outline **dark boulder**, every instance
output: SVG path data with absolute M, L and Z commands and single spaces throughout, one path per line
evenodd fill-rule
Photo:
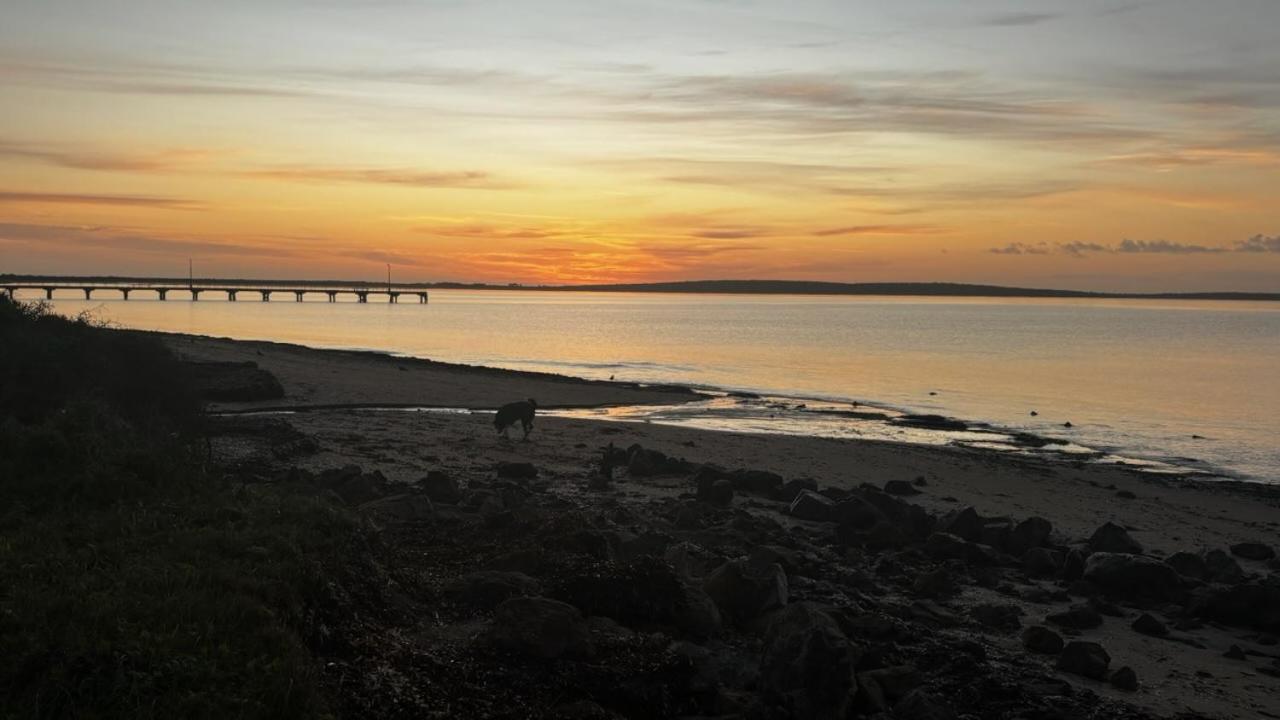
M 1241 582 L 1245 576 L 1244 570 L 1236 560 L 1224 550 L 1214 549 L 1205 553 L 1204 557 L 1208 578 L 1211 582 L 1230 584 Z
M 358 509 L 364 515 L 383 525 L 397 525 L 429 522 L 434 518 L 435 512 L 431 500 L 423 494 L 407 493 L 377 499 L 361 504 Z
M 1280 632 L 1280 576 L 1272 575 L 1263 580 L 1229 586 L 1212 586 L 1205 589 L 1203 594 L 1193 598 L 1192 609 L 1195 615 L 1231 625 L 1249 627 L 1272 633 Z
M 1065 581 L 1070 582 L 1074 582 L 1080 580 L 1083 576 L 1086 564 L 1085 557 L 1079 550 L 1071 549 L 1066 554 L 1062 566 L 1062 576 Z
M 793 501 L 801 492 L 807 490 L 813 492 L 817 492 L 818 488 L 817 481 L 807 478 L 789 480 L 781 487 L 775 497 L 778 500 L 789 503 Z
M 727 506 L 731 504 L 734 496 L 734 486 L 727 480 L 722 478 L 716 479 L 705 475 L 698 482 L 696 497 L 698 501 L 720 506 Z
M 1169 633 L 1168 627 L 1160 620 L 1151 614 L 1143 613 L 1131 625 L 1132 629 L 1139 633 L 1150 636 L 1157 637 L 1166 637 Z
M 848 705 L 853 693 L 853 672 L 858 656 L 835 621 L 827 614 L 808 602 L 789 606 L 774 615 L 765 634 L 760 670 L 760 686 L 765 693 L 787 709 L 790 717 L 838 720 L 845 717 Z
M 926 551 L 932 556 L 938 559 L 952 559 L 963 560 L 969 556 L 971 544 L 958 536 L 943 532 L 936 532 L 929 536 L 926 542 Z
M 1032 547 L 1023 554 L 1021 560 L 1023 569 L 1026 574 L 1033 577 L 1046 577 L 1056 574 L 1062 562 L 1060 554 L 1047 548 L 1041 547 Z
M 426 476 L 415 483 L 433 502 L 448 504 L 456 504 L 460 501 L 462 494 L 457 481 L 445 472 L 437 470 L 428 471 Z
M 508 462 L 505 461 L 495 464 L 495 471 L 498 477 L 504 479 L 534 479 L 538 477 L 539 471 L 533 464 L 526 462 Z
M 543 659 L 554 659 L 562 656 L 589 657 L 592 651 L 588 627 L 579 611 L 569 604 L 543 597 L 520 597 L 507 600 L 497 607 L 490 636 L 497 646 Z
M 1033 548 L 1039 548 L 1047 543 L 1052 532 L 1052 524 L 1046 519 L 1039 517 L 1030 517 L 1016 524 L 1010 533 L 1007 547 L 1008 551 L 1015 555 L 1019 555 Z
M 1059 670 L 1097 680 L 1102 680 L 1106 679 L 1111 657 L 1099 643 L 1083 641 L 1073 641 L 1066 644 L 1059 656 L 1056 666 Z
M 756 565 L 743 558 L 724 563 L 704 580 L 703 589 L 711 598 L 726 621 L 742 624 L 752 621 L 767 611 L 785 606 L 788 599 L 788 581 L 783 568 L 777 564 L 767 565 Z
M 868 530 L 878 525 L 887 523 L 888 519 L 878 507 L 859 496 L 851 496 L 841 501 L 837 501 L 833 513 L 833 519 L 839 524 L 855 530 Z
M 1204 580 L 1208 578 L 1208 567 L 1203 557 L 1195 553 L 1181 551 L 1173 554 L 1165 559 L 1165 563 L 1171 566 L 1183 577 L 1196 580 Z
M 811 490 L 802 490 L 792 502 L 788 510 L 790 515 L 802 520 L 817 521 L 827 521 L 833 518 L 836 506 L 834 501 Z
M 1172 567 L 1154 559 L 1136 555 L 1104 552 L 1094 552 L 1087 560 L 1083 577 L 1107 593 L 1131 599 L 1172 600 L 1177 599 L 1182 589 L 1181 577 Z
M 915 667 L 908 665 L 897 665 L 857 673 L 857 677 L 859 710 L 863 712 L 885 712 L 891 710 L 893 705 L 922 684 L 922 676 Z
M 783 486 L 784 480 L 780 475 L 771 472 L 758 470 L 736 470 L 729 474 L 729 479 L 736 491 L 771 497 L 777 494 Z
M 1123 666 L 1111 674 L 1110 683 L 1116 688 L 1127 691 L 1136 691 L 1139 687 L 1138 679 L 1135 671 L 1130 666 Z
M 479 610 L 488 610 L 513 597 L 538 595 L 538 581 L 521 572 L 489 570 L 473 572 L 455 581 L 447 588 L 447 592 L 458 602 Z
M 1267 545 L 1257 542 L 1245 542 L 1232 545 L 1230 548 L 1232 554 L 1247 560 L 1262 561 L 1266 561 L 1276 557 L 1276 553 L 1274 549 Z
M 982 626 L 996 631 L 1011 633 L 1021 628 L 1021 618 L 1023 611 L 1017 605 L 988 603 L 974 606 L 969 611 L 970 615 Z
M 1062 651 L 1065 643 L 1059 634 L 1044 626 L 1031 626 L 1022 631 L 1022 642 L 1024 647 L 1033 652 L 1041 654 L 1056 654 Z
M 1088 548 L 1090 552 L 1119 553 L 1138 555 L 1143 554 L 1143 546 L 1131 537 L 1126 529 L 1112 522 L 1108 522 L 1098 528 L 1088 541 Z
M 904 480 L 888 480 L 884 486 L 884 492 L 892 495 L 905 496 L 911 496 L 921 494 L 922 491 L 917 488 L 912 482 Z
M 1103 625 L 1103 619 L 1100 613 L 1090 605 L 1076 605 L 1065 611 L 1048 615 L 1045 620 L 1061 627 L 1078 630 L 1092 629 Z
M 980 540 L 985 521 L 972 506 L 953 511 L 942 517 L 939 521 L 936 529 L 940 532 L 948 533 L 969 541 L 975 542 Z

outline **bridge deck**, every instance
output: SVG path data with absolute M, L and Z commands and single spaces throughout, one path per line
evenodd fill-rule
M 429 302 L 429 291 L 424 288 L 408 286 L 381 286 L 370 284 L 333 284 L 301 286 L 284 281 L 261 281 L 231 284 L 198 281 L 185 283 L 134 281 L 113 282 L 107 281 L 70 281 L 33 279 L 29 278 L 21 281 L 6 281 L 0 286 L 0 290 L 12 298 L 20 291 L 40 291 L 45 293 L 46 299 L 53 299 L 56 291 L 83 291 L 85 299 L 92 299 L 93 293 L 100 290 L 118 292 L 126 302 L 134 292 L 155 293 L 155 297 L 162 301 L 167 300 L 170 293 L 183 293 L 192 301 L 198 301 L 201 295 L 207 293 L 222 294 L 228 301 L 236 301 L 240 294 L 258 294 L 265 303 L 275 294 L 293 294 L 297 302 L 302 302 L 308 294 L 326 295 L 329 302 L 336 302 L 339 295 L 355 296 L 358 302 L 365 303 L 370 296 L 386 296 L 391 303 L 398 303 L 402 296 L 416 297 L 422 305 Z

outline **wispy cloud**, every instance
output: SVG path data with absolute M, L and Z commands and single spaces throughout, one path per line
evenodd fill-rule
M 38 143 L 23 143 L 8 141 L 0 141 L 0 157 L 28 159 L 66 168 L 105 171 L 142 172 L 168 172 L 187 168 L 215 157 L 218 153 L 212 150 L 193 148 L 177 148 L 146 152 L 107 152 Z
M 1237 244 L 1235 248 L 1237 252 L 1264 253 L 1280 253 L 1280 236 L 1264 236 L 1259 234 Z
M 355 168 L 310 166 L 298 165 L 257 169 L 243 172 L 244 176 L 253 178 L 320 183 L 368 183 L 397 185 L 427 188 L 460 188 L 490 190 L 507 190 L 522 187 L 517 183 L 497 177 L 486 171 L 435 171 L 410 168 Z
M 182 255 L 265 257 L 283 258 L 297 256 L 295 251 L 278 243 L 267 245 L 253 245 L 232 241 L 218 241 L 158 235 L 138 232 L 132 229 L 103 226 L 74 226 L 0 222 L 0 243 L 35 245 L 43 249 L 52 246 L 76 248 L 91 248 L 126 253 L 131 252 Z
M 852 225 L 848 226 L 826 228 L 813 231 L 812 235 L 818 237 L 850 236 L 859 235 L 928 235 L 940 233 L 942 229 L 933 225 Z
M 982 24 L 997 27 L 1023 27 L 1046 23 L 1062 17 L 1061 13 L 1032 12 L 1007 12 L 988 16 L 982 20 Z
M 147 196 L 83 194 L 79 193 L 56 193 L 13 191 L 0 191 L 0 203 L 27 203 L 148 207 L 160 209 L 189 210 L 199 210 L 206 209 L 204 205 L 188 199 Z

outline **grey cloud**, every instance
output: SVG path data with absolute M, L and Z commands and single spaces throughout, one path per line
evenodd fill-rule
M 1119 253 L 1149 253 L 1172 254 L 1195 254 L 1228 252 L 1226 248 L 1172 242 L 1164 240 L 1149 241 L 1124 239 L 1113 250 Z
M 184 256 L 192 254 L 267 257 L 290 257 L 296 255 L 291 249 L 274 246 L 258 246 L 141 234 L 129 229 L 98 226 L 64 226 L 18 223 L 0 223 L 0 241 L 40 246 L 59 245 L 89 248 L 100 248 L 113 251 L 131 251 L 180 255 Z
M 1019 27 L 1035 25 L 1045 23 L 1062 17 L 1060 13 L 1028 12 L 1007 12 L 987 17 L 982 24 L 999 27 Z
M 1003 247 L 995 248 L 991 248 L 987 251 L 992 254 L 1011 255 L 1044 255 L 1049 254 L 1050 250 L 1045 243 L 1029 244 L 1018 242 L 1013 242 Z
M 1280 236 L 1264 236 L 1259 234 L 1237 244 L 1235 248 L 1236 252 L 1265 253 L 1280 253 Z
M 0 191 L 0 203 L 7 202 L 96 205 L 141 206 L 165 209 L 193 210 L 204 209 L 201 204 L 187 199 L 144 196 L 108 195 L 69 193 L 56 193 L 13 191 Z

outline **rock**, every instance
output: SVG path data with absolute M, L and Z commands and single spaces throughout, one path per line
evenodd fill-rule
M 1208 579 L 1214 582 L 1232 584 L 1240 582 L 1244 579 L 1244 571 L 1237 561 L 1227 553 L 1218 549 L 1207 551 L 1204 556 L 1207 571 Z
M 1280 632 L 1280 576 L 1272 575 L 1266 579 L 1228 586 L 1210 586 L 1203 597 L 1197 598 L 1192 608 L 1195 615 L 1232 625 L 1251 627 L 1270 633 Z
M 434 502 L 448 504 L 457 504 L 462 496 L 459 486 L 456 480 L 443 471 L 433 470 L 415 484 Z
M 952 720 L 956 715 L 944 705 L 939 698 L 922 689 L 916 689 L 909 693 L 893 707 L 894 717 L 903 720 Z
M 259 367 L 256 362 L 227 362 L 223 361 L 205 362 L 183 361 L 182 368 L 190 384 L 204 400 L 216 402 L 250 402 L 281 399 L 285 396 L 284 388 L 273 374 Z
M 885 483 L 883 491 L 891 495 L 906 496 L 918 495 L 922 492 L 909 481 L 903 480 L 890 480 Z
M 1223 657 L 1235 660 L 1246 660 L 1247 657 L 1243 649 L 1236 645 L 1231 645 L 1229 649 L 1223 654 Z
M 1046 544 L 1052 532 L 1052 524 L 1046 519 L 1039 517 L 1030 517 L 1016 524 L 1009 535 L 1006 547 L 1011 554 L 1020 555 L 1033 548 L 1039 548 Z
M 936 528 L 938 532 L 947 533 L 972 542 L 978 541 L 981 537 L 984 521 L 973 507 L 966 507 L 959 510 L 953 511 L 941 518 Z
M 802 490 L 791 503 L 788 512 L 792 516 L 802 520 L 817 521 L 828 521 L 832 519 L 836 505 L 834 501 L 811 490 Z
M 1139 686 L 1138 679 L 1135 671 L 1127 665 L 1117 670 L 1111 675 L 1110 682 L 1113 686 L 1119 689 L 1129 691 L 1136 691 Z
M 1033 652 L 1043 654 L 1056 654 L 1062 651 L 1064 644 L 1062 637 L 1052 630 L 1043 626 L 1030 626 L 1023 631 L 1022 638 L 1023 646 Z
M 729 474 L 729 479 L 734 489 L 739 492 L 761 495 L 771 497 L 778 493 L 783 486 L 783 478 L 778 474 L 766 471 L 756 470 L 736 470 Z
M 1136 499 L 1136 494 L 1131 491 L 1127 490 L 1118 490 L 1115 495 L 1121 499 Z
M 317 482 L 321 485 L 331 489 L 348 504 L 358 506 L 389 494 L 388 482 L 381 472 L 362 473 L 358 466 L 347 466 L 338 470 L 326 470 L 318 475 Z
M 539 471 L 533 464 L 526 462 L 504 462 L 496 463 L 495 468 L 498 477 L 504 479 L 534 479 L 538 477 Z
M 743 558 L 724 563 L 707 577 L 702 588 L 712 599 L 726 621 L 743 624 L 755 619 L 768 610 L 785 606 L 788 599 L 788 581 L 781 565 L 756 566 Z
M 1004 519 L 997 519 L 984 522 L 979 542 L 994 548 L 1004 548 L 1008 546 L 1008 542 L 1014 526 L 1010 520 Z
M 913 480 L 913 484 L 919 487 L 924 487 L 928 485 L 927 479 L 923 476 L 918 476 Z
M 488 610 L 513 597 L 538 595 L 539 585 L 537 580 L 521 572 L 489 570 L 474 572 L 460 578 L 449 586 L 448 592 L 455 596 L 456 600 L 476 609 Z
M 690 580 L 683 580 L 684 601 L 677 609 L 673 620 L 676 627 L 688 636 L 701 640 L 713 637 L 719 633 L 722 626 L 722 617 L 715 603 L 699 584 Z
M 720 506 L 727 506 L 731 504 L 734 496 L 734 488 L 731 482 L 725 479 L 713 479 L 705 476 L 699 483 L 696 497 L 698 501 Z
M 1088 548 L 1090 552 L 1121 553 L 1139 555 L 1143 553 L 1143 546 L 1131 537 L 1126 529 L 1112 522 L 1107 522 L 1095 531 L 1088 542 Z
M 1208 578 L 1208 568 L 1203 557 L 1194 553 L 1182 551 L 1171 554 L 1164 562 L 1174 568 L 1181 576 L 1196 580 L 1203 580 Z
M 1100 613 L 1090 605 L 1076 605 L 1065 611 L 1046 616 L 1046 621 L 1062 627 L 1077 630 L 1082 630 L 1095 628 L 1103 625 L 1103 619 Z
M 936 532 L 929 536 L 926 542 L 926 551 L 932 556 L 939 559 L 965 559 L 969 554 L 969 548 L 970 544 L 958 536 L 943 532 Z
M 842 501 L 837 501 L 833 511 L 833 519 L 841 525 L 856 530 L 868 530 L 878 525 L 887 523 L 888 519 L 880 509 L 863 498 L 856 496 L 850 496 Z
M 853 670 L 857 658 L 853 648 L 831 617 L 810 603 L 798 603 L 780 611 L 771 619 L 765 634 L 760 670 L 760 687 L 770 696 L 775 698 L 790 711 L 790 717 L 844 719 L 853 688 Z
M 970 615 L 984 627 L 1003 632 L 1013 632 L 1021 628 L 1021 616 L 1023 612 L 1017 605 L 997 604 L 981 604 L 970 608 Z
M 1181 593 L 1182 584 L 1180 576 L 1172 567 L 1151 558 L 1120 553 L 1096 552 L 1087 559 L 1083 578 L 1096 585 L 1105 592 L 1132 599 L 1172 600 Z
M 945 567 L 940 567 L 932 571 L 919 575 L 913 584 L 913 589 L 916 594 L 935 599 L 953 596 L 959 592 L 959 586 L 951 572 Z
M 1110 661 L 1110 657 L 1103 647 L 1097 643 L 1085 641 L 1073 641 L 1066 644 L 1060 655 L 1056 666 L 1059 670 L 1097 680 L 1103 680 L 1107 677 L 1107 673 Z
M 858 698 L 862 705 L 861 710 L 876 712 L 884 712 L 890 710 L 894 703 L 921 685 L 921 676 L 914 666 L 907 665 L 899 665 L 857 673 Z
M 1169 631 L 1166 625 L 1160 620 L 1152 615 L 1147 613 L 1142 613 L 1131 625 L 1132 629 L 1139 633 L 1155 637 L 1164 637 L 1168 635 Z
M 592 653 L 588 628 L 579 611 L 569 604 L 541 597 L 520 597 L 505 601 L 496 608 L 491 637 L 498 646 L 543 659 L 554 659 L 562 656 L 589 657 Z
M 1274 549 L 1264 544 L 1256 542 L 1244 542 L 1230 546 L 1231 554 L 1248 560 L 1261 561 L 1266 561 L 1276 557 L 1276 553 Z
M 1064 559 L 1062 567 L 1062 576 L 1064 580 L 1070 583 L 1080 580 L 1083 576 L 1086 563 L 1085 557 L 1079 550 L 1071 549 L 1067 553 Z
M 414 493 L 407 493 L 373 500 L 359 506 L 360 512 L 381 523 L 392 524 L 418 523 L 433 520 L 435 512 L 431 500 L 425 495 Z
M 774 498 L 783 502 L 790 503 L 799 495 L 801 491 L 807 490 L 813 492 L 817 492 L 818 488 L 816 481 L 808 478 L 790 480 L 783 485 Z
M 1033 577 L 1042 577 L 1054 575 L 1058 570 L 1060 562 L 1052 550 L 1042 547 L 1032 547 L 1023 554 L 1021 560 L 1023 569 L 1026 574 Z

